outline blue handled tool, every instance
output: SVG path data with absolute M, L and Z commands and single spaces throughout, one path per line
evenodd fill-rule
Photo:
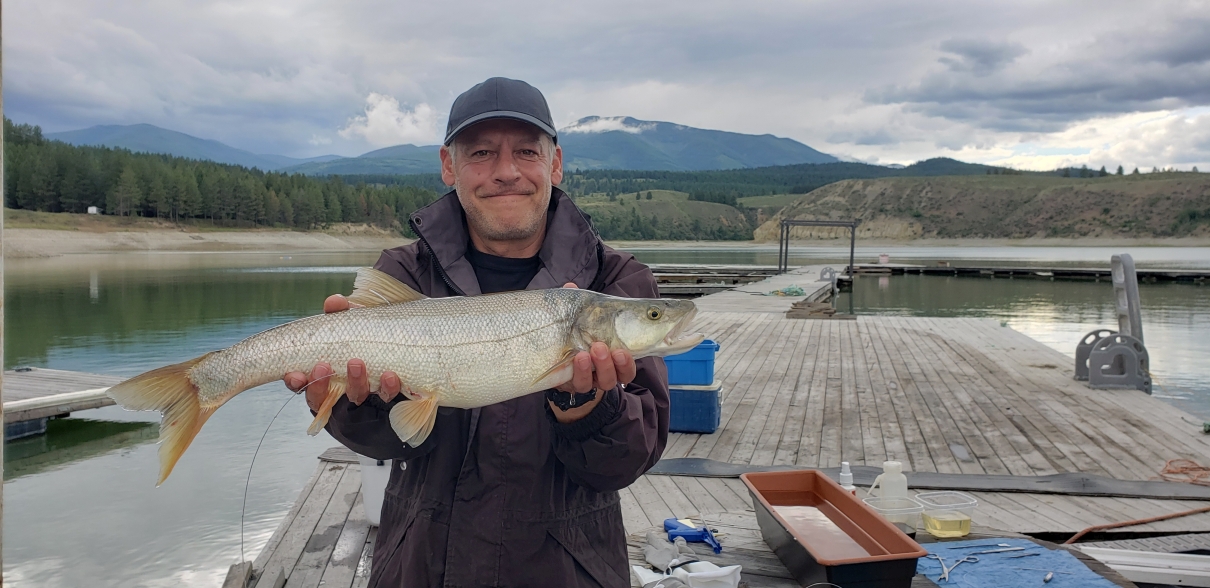
M 682 537 L 689 542 L 702 542 L 708 544 L 712 548 L 714 553 L 719 554 L 723 548 L 713 535 L 709 528 L 687 525 L 674 518 L 670 518 L 664 520 L 664 528 L 668 535 L 668 541 L 674 541 L 676 537 Z

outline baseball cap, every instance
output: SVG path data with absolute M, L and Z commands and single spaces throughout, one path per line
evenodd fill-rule
M 500 77 L 493 77 L 473 87 L 462 94 L 455 100 L 451 109 L 444 144 L 449 145 L 457 134 L 466 128 L 483 120 L 505 118 L 526 122 L 536 126 L 557 142 L 557 135 L 547 103 L 541 92 L 526 82 Z

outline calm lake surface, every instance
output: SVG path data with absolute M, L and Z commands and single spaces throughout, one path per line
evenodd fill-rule
M 240 517 L 246 477 L 259 438 L 269 429 L 251 473 L 243 534 L 246 558 L 255 557 L 316 467 L 316 455 L 336 443 L 325 433 L 313 438 L 304 433 L 311 418 L 302 400 L 291 400 L 270 427 L 274 415 L 293 395 L 277 382 L 237 397 L 212 418 L 163 486 L 156 489 L 158 416 L 113 407 L 76 413 L 71 418 L 52 421 L 50 434 L 6 444 L 4 586 L 219 586 L 229 566 L 240 560 Z M 33 366 L 130 376 L 155 367 L 192 358 L 288 320 L 317 313 L 327 294 L 351 291 L 354 268 L 374 263 L 377 252 L 326 254 L 121 254 L 6 261 L 5 367 Z M 1113 323 L 1112 287 L 1104 283 L 905 276 L 888 278 L 862 276 L 838 304 L 862 314 L 993 317 L 1071 356 L 1081 334 Z M 1157 380 L 1156 394 L 1205 419 L 1210 416 L 1210 286 L 1142 285 L 1144 330 Z M 1122 249 L 1058 247 L 884 247 L 858 249 L 858 262 L 872 262 L 880 252 L 889 254 L 894 262 L 925 264 L 944 259 L 958 265 L 1106 266 L 1110 255 Z M 776 264 L 776 247 L 708 247 L 632 248 L 638 258 L 649 263 Z M 1140 267 L 1210 268 L 1210 248 L 1127 248 Z M 847 246 L 792 249 L 791 264 L 847 263 Z

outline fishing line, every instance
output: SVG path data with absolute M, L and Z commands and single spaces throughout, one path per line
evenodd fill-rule
M 281 406 L 269 422 L 259 441 L 254 451 L 247 475 L 241 508 L 240 529 L 240 542 L 241 562 L 246 561 L 245 550 L 244 532 L 246 505 L 251 474 L 260 449 L 267 434 L 278 417 L 293 398 L 304 394 L 308 386 L 315 382 L 332 377 L 334 374 L 330 374 L 306 384 L 296 392 L 292 392 L 289 398 Z

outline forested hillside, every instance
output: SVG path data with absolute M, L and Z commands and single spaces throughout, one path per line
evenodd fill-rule
M 1134 238 L 1210 236 L 1210 174 L 1169 172 L 1120 176 L 1114 175 L 1082 178 L 1011 176 L 904 178 L 840 181 L 802 196 L 756 230 L 756 240 L 777 240 L 780 219 L 861 219 L 859 238 L 915 239 L 920 238 L 1028 238 L 1119 237 Z M 792 233 L 796 238 L 847 238 L 847 230 L 795 226 Z
M 804 194 L 828 184 L 846 179 L 959 175 L 1017 174 L 1021 172 L 977 164 L 971 164 L 945 158 L 936 158 L 899 168 L 847 162 L 819 164 L 805 164 L 732 170 L 691 172 L 607 170 L 565 171 L 561 188 L 574 196 L 598 194 L 606 196 L 652 190 L 670 190 L 694 195 L 697 200 L 735 205 L 740 198 L 781 194 Z M 438 174 L 417 174 L 413 175 L 344 175 L 346 182 L 363 182 L 420 187 L 433 190 L 445 189 Z
M 37 126 L 17 125 L 5 118 L 5 194 L 7 207 L 52 212 L 86 212 L 89 206 L 97 206 L 104 214 L 163 218 L 176 221 L 205 221 L 224 226 L 277 226 L 309 229 L 336 222 L 369 223 L 406 232 L 406 224 L 397 221 L 438 197 L 435 191 L 411 186 L 346 183 L 340 178 L 317 179 L 295 174 L 265 173 L 254 169 L 162 155 L 136 154 L 126 150 L 101 147 L 80 147 L 45 139 Z

